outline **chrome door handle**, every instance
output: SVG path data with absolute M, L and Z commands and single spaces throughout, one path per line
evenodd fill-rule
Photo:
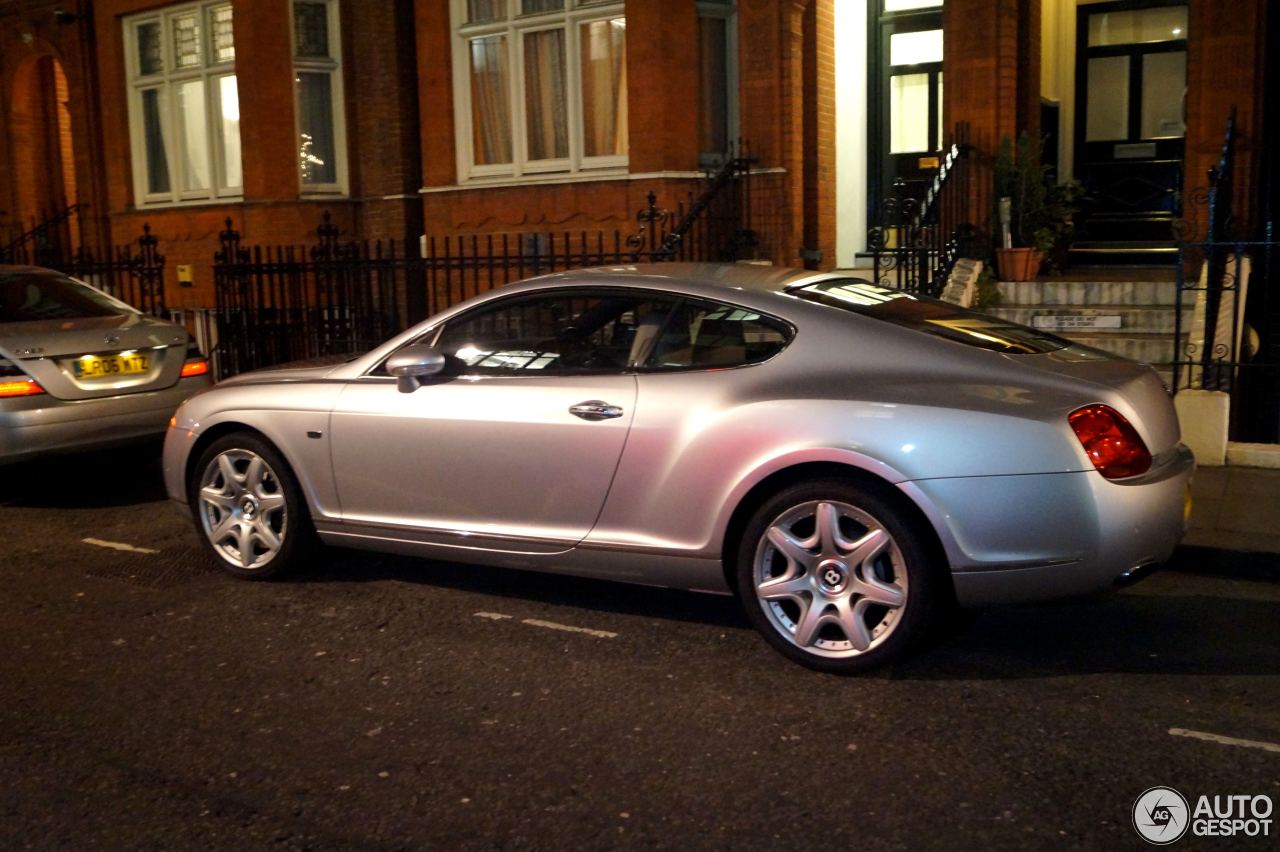
M 616 418 L 622 416 L 624 412 L 621 407 L 598 400 L 591 400 L 573 405 L 569 409 L 570 413 L 585 420 L 594 421 Z

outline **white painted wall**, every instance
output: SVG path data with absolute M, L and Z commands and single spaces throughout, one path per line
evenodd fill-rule
M 841 269 L 856 266 L 856 253 L 865 250 L 867 223 L 867 113 L 868 65 L 867 0 L 839 0 L 835 4 L 836 169 L 836 263 Z

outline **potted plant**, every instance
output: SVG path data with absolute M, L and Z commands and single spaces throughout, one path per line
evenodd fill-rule
M 1073 233 L 1073 220 L 1081 190 L 1079 182 L 1058 183 L 1051 168 L 1042 162 L 1042 140 L 1025 132 L 1019 136 L 1016 144 L 1007 136 L 1002 139 L 996 156 L 994 174 L 996 214 L 992 219 L 1000 224 L 1002 232 L 1001 247 L 996 249 L 997 267 L 1002 280 L 1021 281 L 1031 280 L 1038 274 L 1049 252 L 1068 243 Z

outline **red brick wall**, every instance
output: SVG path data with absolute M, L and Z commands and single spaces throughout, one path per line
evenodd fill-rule
M 948 0 L 943 10 L 945 36 L 944 59 L 944 116 L 948 128 L 965 121 L 970 125 L 970 141 L 983 152 L 993 154 L 1003 136 L 1014 138 L 1023 131 L 1039 134 L 1040 72 L 1040 0 Z M 976 170 L 970 193 L 970 216 L 977 222 L 985 222 L 990 216 L 990 190 L 985 173 Z
M 804 247 L 821 253 L 821 260 L 806 263 L 810 268 L 833 268 L 835 261 L 835 45 L 834 0 L 813 0 L 804 12 L 804 43 L 803 47 L 804 85 L 799 104 L 804 113 L 803 157 L 804 165 Z
M 700 188 L 700 180 L 671 175 L 698 171 L 697 123 L 690 119 L 691 104 L 696 104 L 697 43 L 694 4 L 685 0 L 631 0 L 626 5 L 629 132 L 629 177 L 613 176 L 588 181 L 491 187 L 458 187 L 452 68 L 453 43 L 447 3 L 417 0 L 418 70 L 423 185 L 441 189 L 422 195 L 424 232 L 437 236 L 529 231 L 636 230 L 635 214 L 645 206 L 648 191 L 656 192 L 661 206 L 673 208 Z M 794 263 L 798 260 L 800 209 L 803 199 L 803 131 L 798 110 L 803 101 L 799 13 L 804 5 L 785 0 L 741 0 L 740 5 L 740 91 L 741 135 L 749 141 L 764 168 L 787 168 L 787 174 L 758 177 L 753 184 L 756 219 L 752 224 L 762 235 L 765 255 Z M 831 30 L 831 0 L 826 0 L 826 29 Z M 783 31 L 794 19 L 796 31 Z M 834 226 L 829 239 L 834 250 Z
M 56 7 L 73 13 L 82 10 L 82 0 L 59 3 L 0 4 L 0 236 L 30 226 L 32 218 L 62 202 L 92 201 L 93 192 L 85 189 L 88 161 L 94 150 L 86 122 L 72 110 L 68 127 L 65 113 L 58 105 L 62 101 L 85 103 L 82 58 L 86 48 L 83 29 L 73 24 L 59 23 L 52 14 Z
M 1263 23 L 1268 12 L 1268 0 L 1242 0 L 1232 5 L 1230 14 L 1224 14 L 1220 3 L 1210 0 L 1191 0 L 1189 8 L 1186 153 L 1184 176 L 1184 197 L 1191 198 L 1208 186 L 1207 172 L 1220 158 L 1229 105 L 1237 105 L 1237 137 L 1234 208 L 1238 225 L 1245 229 L 1252 220 L 1256 193 L 1254 189 L 1261 150 L 1263 76 L 1266 28 Z M 1185 214 L 1197 216 L 1202 229 L 1206 211 L 1191 209 Z M 1271 13 L 1279 13 L 1272 2 Z

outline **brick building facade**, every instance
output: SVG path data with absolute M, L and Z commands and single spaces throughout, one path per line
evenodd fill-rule
M 867 60 L 897 14 L 938 14 L 936 69 L 936 144 L 961 120 L 982 150 L 1021 130 L 1038 132 L 1045 95 L 1058 96 L 1069 124 L 1071 85 L 1053 69 L 1071 68 L 1072 39 L 1061 30 L 1086 0 L 454 0 L 187 0 L 9 0 L 0 10 L 0 229 L 20 229 L 63 204 L 83 204 L 78 223 L 86 243 L 107 244 L 131 240 L 147 222 L 162 241 L 170 280 L 179 264 L 195 268 L 195 286 L 182 296 L 191 305 L 211 298 L 211 260 L 227 217 L 250 243 L 310 243 L 324 210 L 347 235 L 376 238 L 629 228 L 650 190 L 668 205 L 699 191 L 707 162 L 707 111 L 714 106 L 716 140 L 747 139 L 755 160 L 753 220 L 759 255 L 777 263 L 826 267 L 855 265 L 884 183 L 877 175 L 875 135 L 895 118 L 874 108 L 885 68 Z M 1188 9 L 1185 182 L 1198 185 L 1218 152 L 1228 102 L 1240 108 L 1240 171 L 1245 186 L 1259 159 L 1265 28 L 1255 24 L 1276 8 L 1266 0 L 1240 0 L 1227 15 L 1216 0 L 1190 0 Z M 563 104 L 569 111 L 538 118 L 554 149 L 536 157 L 532 115 Z M 1070 141 L 1065 134 L 1058 157 L 1064 175 L 1071 173 Z M 608 151 L 598 152 L 601 121 L 613 120 Z M 1236 199 L 1242 221 L 1250 218 L 1253 198 L 1241 192 Z M 506 149 L 476 160 L 474 146 L 495 142 Z M 589 40 L 613 31 L 611 46 Z M 568 73 L 548 79 L 547 66 Z M 324 179 L 309 180 L 312 163 Z

